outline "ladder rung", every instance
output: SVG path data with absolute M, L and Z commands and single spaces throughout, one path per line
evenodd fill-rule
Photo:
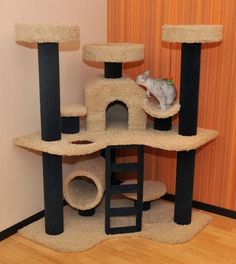
M 111 165 L 111 171 L 113 172 L 128 171 L 138 171 L 140 168 L 140 164 L 138 163 L 115 163 Z
M 121 207 L 119 208 L 111 208 L 109 211 L 109 215 L 110 217 L 117 216 L 127 216 L 136 215 L 137 213 L 137 208 L 135 207 Z
M 140 190 L 140 186 L 137 184 L 126 184 L 122 185 L 112 185 L 110 189 L 110 193 L 113 194 L 130 193 L 136 193 Z
M 128 233 L 141 231 L 141 229 L 136 226 L 128 226 L 124 227 L 116 227 L 110 228 L 106 230 L 106 234 L 115 234 Z

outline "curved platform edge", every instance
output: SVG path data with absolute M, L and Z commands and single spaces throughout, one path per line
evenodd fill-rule
M 163 111 L 163 110 L 160 109 L 158 102 L 154 101 L 156 100 L 145 99 L 143 102 L 142 107 L 143 110 L 148 114 L 153 117 L 163 119 L 171 117 L 175 115 L 179 112 L 181 106 L 180 105 L 178 102 L 176 102 L 171 106 L 167 109 Z
M 80 35 L 79 26 L 77 25 L 63 25 L 41 24 L 33 24 L 19 23 L 15 25 L 15 38 L 17 42 L 23 42 L 32 43 L 36 42 L 41 43 L 56 43 L 75 42 L 79 43 L 80 39 Z
M 41 140 L 40 132 L 16 138 L 13 141 L 14 145 L 26 148 L 33 150 L 40 151 L 56 155 L 67 156 L 74 156 L 90 154 L 98 151 L 112 145 L 143 145 L 169 151 L 187 151 L 199 148 L 201 146 L 215 139 L 219 135 L 218 131 L 202 128 L 198 128 L 198 133 L 194 136 L 185 136 L 179 135 L 176 128 L 169 131 L 160 131 L 149 128 L 146 130 L 135 130 L 119 129 L 103 131 L 87 131 L 83 130 L 79 133 L 75 134 L 62 134 L 62 139 L 60 140 L 50 142 Z

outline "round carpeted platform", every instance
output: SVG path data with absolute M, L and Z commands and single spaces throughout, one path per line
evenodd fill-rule
M 163 25 L 162 28 L 162 40 L 167 42 L 186 43 L 209 43 L 218 42 L 222 40 L 223 34 L 223 25 Z
M 106 235 L 104 229 L 104 207 L 102 203 L 98 208 L 95 215 L 91 217 L 83 217 L 79 215 L 77 211 L 67 206 L 64 209 L 64 225 L 65 223 L 64 233 L 54 236 L 47 235 L 44 231 L 44 218 L 18 231 L 23 236 L 52 249 L 65 252 L 77 252 L 89 249 L 104 240 L 111 238 L 127 236 L 139 236 L 161 242 L 175 244 L 185 243 L 190 240 L 203 228 L 211 221 L 211 216 L 198 211 L 193 211 L 192 222 L 190 225 L 178 225 L 173 222 L 174 208 L 174 204 L 161 200 L 153 201 L 151 210 L 143 212 L 143 223 L 142 232 L 118 235 Z M 133 223 L 133 217 L 116 217 L 112 223 L 113 226 L 121 225 L 127 225 Z M 116 202 L 121 206 L 132 206 L 134 201 L 127 200 L 117 200 Z
M 142 106 L 143 110 L 148 114 L 153 117 L 161 119 L 163 119 L 174 116 L 175 115 L 179 112 L 180 108 L 180 104 L 177 102 L 176 102 L 166 110 L 161 110 L 159 103 L 155 98 L 152 97 L 148 99 L 144 99 Z
M 23 42 L 34 43 L 32 42 L 45 43 L 58 43 L 73 42 L 77 42 L 77 44 L 80 40 L 80 35 L 79 26 L 75 25 L 62 25 L 40 24 L 31 24 L 24 23 L 20 24 L 16 24 L 15 27 L 15 37 L 16 41 Z
M 133 62 L 143 60 L 144 56 L 144 45 L 142 44 L 130 43 L 103 43 L 101 44 L 87 44 L 83 46 L 83 57 L 85 60 L 99 62 L 113 62 L 117 63 L 128 62 Z
M 64 117 L 79 117 L 86 116 L 87 112 L 87 108 L 84 105 L 80 104 L 71 104 L 69 105 L 62 105 L 61 108 L 61 116 Z
M 161 197 L 166 193 L 166 187 L 164 183 L 157 181 L 149 180 L 145 180 L 143 184 L 143 202 L 152 201 L 153 201 L 160 198 Z M 137 200 L 137 194 L 135 193 L 123 193 L 123 196 L 133 200 Z M 122 185 L 129 184 L 134 184 L 138 181 L 131 179 L 133 180 L 127 180 L 122 183 Z

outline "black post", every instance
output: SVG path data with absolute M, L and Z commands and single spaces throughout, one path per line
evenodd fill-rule
M 138 148 L 138 160 L 139 168 L 137 172 L 137 183 L 139 187 L 139 191 L 137 193 L 136 207 L 137 211 L 136 221 L 137 231 L 141 231 L 142 229 L 142 219 L 143 201 L 143 193 L 144 175 L 144 147 L 143 145 L 139 145 Z
M 110 62 L 105 62 L 104 65 L 104 72 L 105 70 L 104 74 L 105 78 L 121 78 L 122 76 L 122 63 Z
M 192 207 L 193 182 L 194 178 L 195 153 L 195 150 L 192 150 L 188 152 L 184 151 L 180 152 L 177 153 L 177 160 L 176 183 L 176 190 L 174 220 L 177 224 L 185 225 L 191 223 Z
M 166 131 L 171 130 L 172 124 L 172 117 L 167 118 L 163 119 L 158 118 L 154 118 L 154 129 L 162 131 Z
M 41 131 L 41 139 L 47 141 L 52 141 L 61 139 L 61 128 L 60 105 L 60 95 L 59 72 L 59 56 L 58 43 L 40 43 L 38 46 L 39 72 L 40 94 Z M 62 233 L 64 228 L 63 219 L 63 205 L 62 182 L 62 165 L 61 156 L 53 155 L 47 153 L 43 153 L 43 163 L 44 185 L 45 220 L 45 231 L 47 234 L 54 235 Z
M 198 105 L 199 81 L 200 67 L 201 43 L 195 43 L 193 44 L 182 44 L 181 72 L 180 91 L 180 104 L 181 106 L 179 114 L 179 134 L 183 135 L 188 136 L 196 135 L 197 129 Z
M 61 233 L 64 231 L 63 218 L 63 204 L 62 181 L 62 160 L 61 156 L 53 155 L 46 153 L 42 153 L 43 163 L 44 188 L 44 193 L 45 215 L 45 232 L 50 235 L 56 235 Z
M 67 134 L 72 134 L 79 133 L 80 129 L 80 117 L 63 117 L 65 116 L 61 117 L 61 129 L 62 133 Z
M 201 45 L 200 43 L 188 44 L 183 43 L 182 46 L 181 73 L 180 92 L 180 103 L 181 107 L 179 115 L 179 135 L 189 136 L 196 135 L 197 131 L 198 103 L 199 85 L 200 65 Z M 187 151 L 177 153 L 176 187 L 175 210 L 174 221 L 178 224 L 184 225 L 191 223 L 192 207 L 192 200 L 194 176 L 195 150 Z

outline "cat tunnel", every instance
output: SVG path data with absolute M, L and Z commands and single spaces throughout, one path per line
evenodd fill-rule
M 95 212 L 95 208 L 101 201 L 103 197 L 105 189 L 105 176 L 104 178 L 105 170 L 105 160 L 101 157 L 86 157 L 86 159 L 80 160 L 77 162 L 67 176 L 65 177 L 63 187 L 64 193 L 64 197 L 70 206 L 74 208 L 79 210 L 79 214 L 84 216 L 93 215 Z

